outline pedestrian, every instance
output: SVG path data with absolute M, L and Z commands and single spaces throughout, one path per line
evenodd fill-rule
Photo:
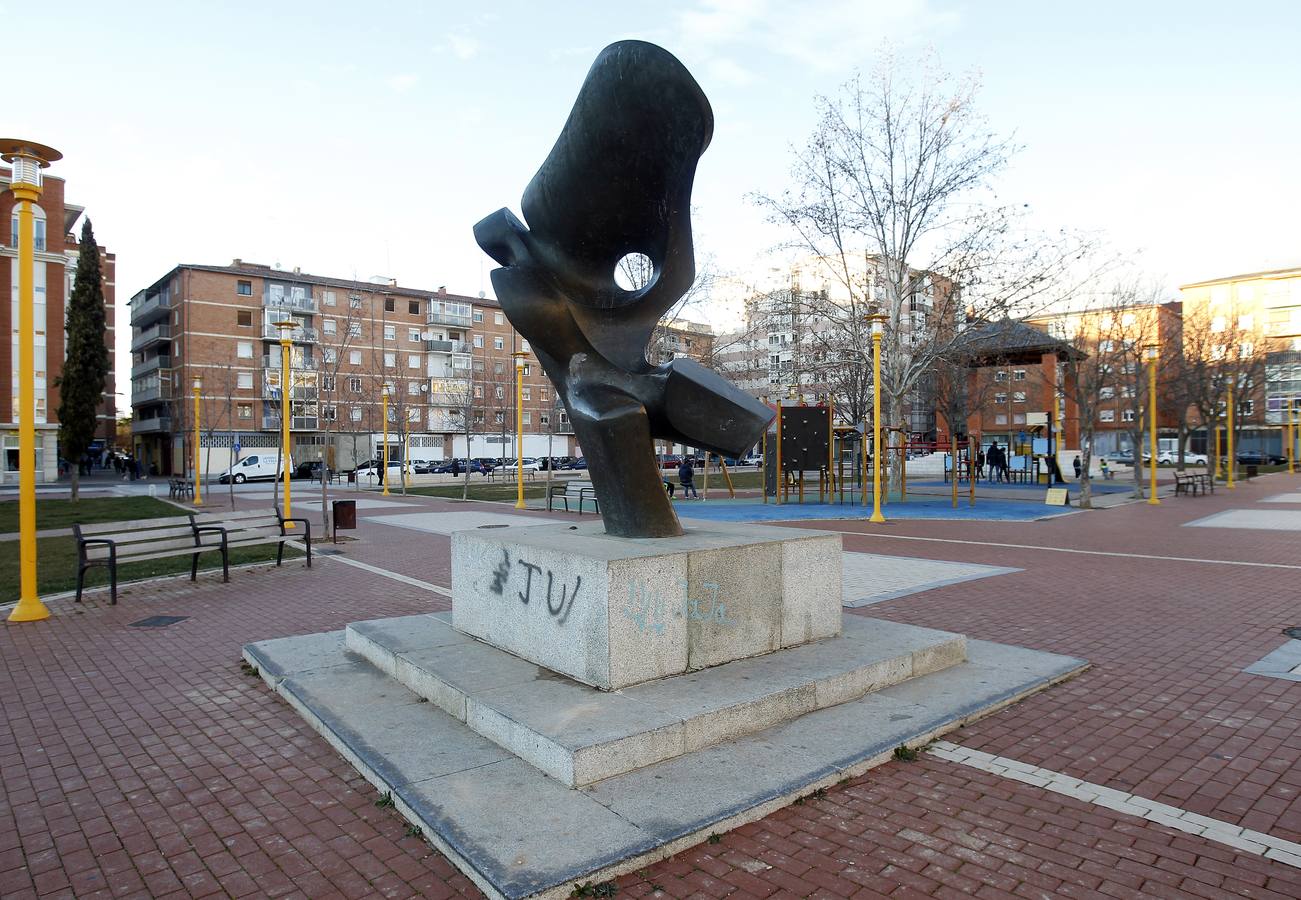
M 976 479 L 978 480 L 984 476 L 984 470 L 986 462 L 986 456 L 983 450 L 978 450 L 975 462 L 976 469 L 975 474 Z
M 1082 474 L 1082 465 L 1080 455 L 1075 455 L 1073 462 L 1073 466 L 1076 479 L 1079 480 Z
M 681 465 L 678 471 L 679 478 L 684 494 L 684 499 L 694 496 L 698 499 L 699 496 L 694 485 L 694 469 L 691 458 L 684 457 Z
M 1110 477 L 1109 466 L 1106 457 L 1102 457 L 1099 464 L 1100 471 L 1104 480 L 1108 480 Z
M 986 454 L 986 459 L 989 469 L 989 476 L 988 480 L 993 481 L 1001 480 L 1002 473 L 1001 454 L 1002 452 L 997 442 L 992 442 Z
M 670 479 L 664 479 L 663 482 L 666 491 L 671 501 L 674 497 L 675 493 L 675 486 Z
M 459 458 L 454 458 L 452 465 L 452 469 L 451 473 L 455 477 L 459 477 L 460 471 L 460 465 Z

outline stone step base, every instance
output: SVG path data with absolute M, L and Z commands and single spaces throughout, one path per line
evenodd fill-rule
M 964 661 L 966 640 L 962 635 L 855 616 L 845 616 L 842 636 L 609 692 L 602 691 L 547 670 L 455 631 L 440 613 L 354 623 L 345 630 L 345 645 L 402 685 L 567 786 L 583 786 L 758 731 Z
M 967 661 L 801 717 L 742 738 L 726 741 L 578 789 L 571 789 L 519 759 L 345 649 L 343 631 L 249 644 L 243 655 L 262 677 L 382 794 L 390 794 L 398 811 L 492 898 L 567 898 L 576 882 L 603 880 L 644 866 L 703 840 L 761 817 L 817 789 L 857 775 L 889 759 L 899 745 L 916 746 L 1084 669 L 1088 663 L 1079 659 L 979 641 L 967 641 Z

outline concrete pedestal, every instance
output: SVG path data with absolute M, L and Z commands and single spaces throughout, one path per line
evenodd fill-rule
M 583 683 L 609 691 L 840 635 L 841 629 L 841 536 L 808 530 L 718 524 L 674 538 L 638 540 L 608 536 L 599 523 L 465 531 L 452 534 L 453 627 L 462 632 Z

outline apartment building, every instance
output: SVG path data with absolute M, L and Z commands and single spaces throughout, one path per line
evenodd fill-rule
M 324 458 L 332 468 L 346 468 L 380 455 L 384 429 L 383 385 L 390 386 L 387 408 L 389 456 L 421 459 L 513 455 L 515 395 L 513 350 L 525 351 L 524 432 L 533 448 L 566 422 L 555 414 L 551 388 L 526 343 L 509 326 L 495 301 L 374 281 L 362 282 L 314 275 L 235 259 L 229 266 L 179 265 L 131 299 L 133 439 L 142 462 L 163 475 L 187 471 L 192 460 L 193 386 L 199 382 L 200 467 L 219 474 L 236 454 L 280 447 L 282 403 L 287 399 L 294 463 Z M 281 385 L 281 332 L 290 340 L 290 384 Z M 563 431 L 557 455 L 572 453 L 572 442 Z
M 62 374 L 66 343 L 65 306 L 73 287 L 80 248 L 74 233 L 85 208 L 66 201 L 64 179 L 46 174 L 41 198 L 35 205 L 35 259 L 34 276 L 36 443 L 37 482 L 55 481 L 58 471 L 58 380 Z M 0 408 L 0 446 L 3 450 L 3 463 L 0 467 L 0 484 L 18 480 L 18 349 L 17 318 L 19 287 L 17 276 L 17 219 L 14 196 L 8 189 L 10 169 L 0 166 L 0 292 L 11 297 L 11 303 L 0 308 L 0 328 L 12 338 L 0 345 Z M 115 444 L 115 386 L 112 373 L 114 351 L 115 255 L 100 247 L 106 319 L 105 341 L 109 351 L 110 372 L 106 381 L 95 450 Z

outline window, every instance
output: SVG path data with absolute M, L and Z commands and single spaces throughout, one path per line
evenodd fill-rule
M 238 417 L 242 419 L 252 419 L 252 403 L 238 403 L 237 406 Z
M 478 348 L 483 348 L 484 344 L 482 335 L 473 335 L 473 347 Z
M 362 306 L 362 298 L 358 295 L 349 295 L 349 307 L 353 309 L 360 309 Z
M 384 368 L 395 368 L 397 364 L 396 361 L 396 353 L 392 352 L 385 352 L 383 357 L 384 361 Z
M 1249 314 L 1244 314 L 1239 317 L 1238 328 L 1243 331 L 1249 331 L 1253 330 L 1254 324 L 1254 319 L 1253 314 L 1247 313 Z
M 390 312 L 395 312 L 395 302 L 393 298 L 386 298 L 384 302 L 385 311 Z
M 348 382 L 350 392 L 355 393 L 361 393 L 362 389 L 362 379 L 359 377 L 349 377 Z
M 306 289 L 302 286 L 291 286 L 290 291 L 291 299 L 295 301 L 304 301 L 306 298 Z
M 337 421 L 337 406 L 327 405 L 322 408 L 322 418 L 326 421 Z
M 479 310 L 475 310 L 473 314 L 473 321 L 480 324 L 483 320 L 483 313 Z
M 996 425 L 1008 425 L 1008 418 L 1006 414 L 999 414 L 995 416 L 995 421 Z
M 473 360 L 473 371 L 479 372 L 483 372 L 485 368 L 483 360 Z
M 1026 402 L 1026 393 L 1023 391 L 1013 392 L 1012 399 L 1014 403 L 1022 403 Z
M 323 291 L 323 305 L 332 307 L 336 306 L 336 295 L 334 291 Z
M 504 412 L 495 412 L 494 415 L 494 423 L 498 425 L 504 424 Z
M 323 321 L 323 333 L 326 335 L 333 335 L 337 334 L 337 321 L 333 318 L 325 318 Z
M 523 375 L 527 376 L 531 374 L 531 364 L 525 363 L 523 367 Z
M 237 325 L 241 327 L 252 327 L 252 312 L 247 310 L 237 310 Z
M 483 388 L 479 385 L 474 385 L 474 398 L 483 398 Z
M 322 376 L 322 390 L 325 392 L 334 392 L 336 388 L 336 377 L 332 375 Z
M 252 286 L 251 281 L 243 280 L 239 280 L 237 283 L 237 294 L 244 296 L 252 296 Z
M 521 390 L 522 390 L 522 399 L 527 400 L 531 400 L 531 386 L 523 386 Z
M 361 336 L 361 323 L 357 321 L 353 321 L 349 323 L 348 332 L 349 336 L 356 337 Z
M 420 382 L 416 381 L 407 382 L 407 391 L 408 395 L 418 395 L 421 393 L 420 388 Z
M 1112 352 L 1115 348 L 1115 342 L 1111 340 L 1101 340 L 1099 343 L 1099 352 Z
M 1018 369 L 1013 371 L 1013 381 L 1025 381 L 1027 374 L 1026 370 L 1022 369 Z
M 360 350 L 349 350 L 349 363 L 352 365 L 360 365 L 362 362 L 362 354 Z
M 1099 422 L 1110 423 L 1115 421 L 1115 411 L 1110 409 L 1099 410 Z
M 995 372 L 994 379 L 997 382 L 1003 382 L 1007 380 L 1008 373 L 1006 371 L 1000 370 Z M 774 363 L 777 359 L 777 357 L 773 357 Z
M 494 394 L 495 398 L 499 400 L 504 399 L 504 391 L 502 386 L 496 386 L 494 389 Z
M 539 415 L 539 421 L 541 425 L 549 425 L 549 413 L 545 412 L 541 412 Z
M 521 339 L 521 350 L 524 352 L 531 352 L 529 341 L 525 339 Z
M 1239 350 L 1240 352 L 1240 358 L 1248 358 L 1252 356 L 1254 351 L 1254 344 L 1249 341 L 1245 341 L 1240 344 Z
M 411 342 L 419 342 L 421 339 L 421 331 L 417 328 L 408 328 L 408 340 Z
M 539 400 L 545 403 L 548 399 L 548 389 L 546 385 L 544 385 L 539 387 Z
M 1122 422 L 1131 422 L 1135 421 L 1135 410 L 1131 409 L 1126 409 L 1122 411 Z
M 522 411 L 522 424 L 526 425 L 530 425 L 532 424 L 530 411 Z
M 362 418 L 362 409 L 357 407 L 352 407 L 350 411 L 350 417 L 353 422 L 359 422 Z
M 504 325 L 504 320 L 503 313 L 499 311 L 494 312 L 494 324 L 499 325 Z
M 504 373 L 504 363 L 501 361 L 494 361 L 494 374 L 500 375 Z
M 239 341 L 237 344 L 237 358 L 246 359 L 252 359 L 254 355 L 253 350 L 253 343 L 249 341 Z M 172 355 L 179 355 L 175 353 Z
M 237 387 L 240 389 L 253 389 L 253 372 L 239 372 L 237 375 Z
M 418 422 L 420 419 L 420 414 L 421 410 L 417 407 L 412 407 L 407 409 L 407 422 Z
M 1007 394 L 1000 392 L 994 394 L 994 402 L 997 404 L 1005 404 L 1007 401 Z
M 1012 424 L 1025 424 L 1025 413 L 1014 413 L 1012 417 Z
M 408 368 L 418 370 L 420 367 L 420 356 L 417 354 L 408 354 L 407 361 Z
M 1254 400 L 1243 400 L 1236 403 L 1238 410 L 1238 414 L 1242 416 L 1250 416 L 1254 414 Z
M 1217 316 L 1212 319 L 1210 331 L 1214 333 L 1219 333 L 1224 331 L 1226 327 L 1226 319 L 1222 316 Z
M 268 287 L 269 296 L 274 301 L 283 301 L 284 295 L 284 285 L 280 284 L 270 284 Z
M 504 349 L 504 338 L 500 337 L 494 337 L 493 343 L 494 349 L 499 351 Z
M 1099 399 L 1104 400 L 1109 400 L 1114 398 L 1116 393 L 1115 388 L 1110 386 L 1104 386 L 1099 389 Z
M 387 420 L 390 422 L 396 422 L 396 409 L 390 407 L 387 411 Z
M 419 301 L 408 301 L 408 310 L 410 314 L 414 315 L 418 315 L 420 311 Z
M 385 341 L 391 341 L 396 339 L 396 326 L 392 325 L 385 325 L 383 329 L 383 336 Z

